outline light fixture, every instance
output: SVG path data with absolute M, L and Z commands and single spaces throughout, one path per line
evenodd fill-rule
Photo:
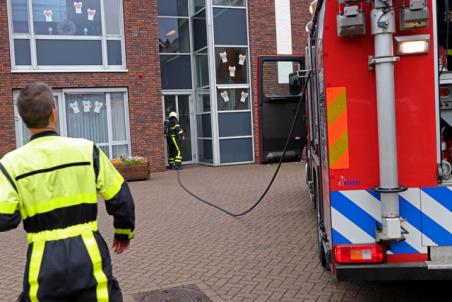
M 410 55 L 425 54 L 429 52 L 430 35 L 415 35 L 411 36 L 403 36 L 395 37 L 397 44 L 397 51 L 399 55 Z
M 176 30 L 174 29 L 172 30 L 167 33 L 166 34 L 167 37 L 170 37 L 176 34 Z
M 319 0 L 314 0 L 309 6 L 309 11 L 312 17 L 315 14 L 316 8 L 318 1 Z
M 400 30 L 410 30 L 420 28 L 425 28 L 429 26 L 429 10 L 425 0 L 410 0 L 408 7 L 402 6 L 399 13 L 400 17 L 399 16 L 400 22 Z

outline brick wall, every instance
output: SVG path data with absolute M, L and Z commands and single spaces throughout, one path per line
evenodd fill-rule
M 249 11 L 249 29 L 252 70 L 253 100 L 253 106 L 255 137 L 255 151 L 256 159 L 259 163 L 260 154 L 259 111 L 259 103 L 257 85 L 257 59 L 258 55 L 272 55 L 277 54 L 276 29 L 275 10 L 275 4 L 274 0 L 253 0 L 248 1 Z M 306 43 L 306 37 L 305 26 L 310 18 L 308 8 L 311 1 L 307 0 L 291 0 L 292 41 L 293 49 L 293 54 L 304 54 L 304 50 Z
M 55 88 L 88 88 L 111 87 L 127 87 L 129 95 L 130 130 L 131 134 L 132 154 L 145 156 L 150 160 L 153 171 L 164 169 L 164 148 L 162 134 L 162 123 L 163 119 L 160 83 L 160 67 L 158 43 L 157 0 L 136 0 L 132 1 L 124 1 L 125 38 L 128 72 L 116 73 L 47 73 L 11 74 L 8 34 L 0 35 L 0 54 L 1 58 L 0 71 L 0 136 L 2 140 L 0 147 L 0 155 L 5 153 L 15 148 L 15 138 L 12 95 L 13 89 L 19 89 L 34 81 L 43 81 Z M 5 1 L 0 3 L 0 24 L 1 28 L 7 29 L 7 13 Z M 143 78 L 139 78 L 139 74 L 144 74 Z

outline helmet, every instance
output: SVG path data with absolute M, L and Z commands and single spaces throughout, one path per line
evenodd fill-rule
M 173 117 L 177 118 L 177 113 L 173 111 L 171 113 L 170 111 L 168 118 L 172 118 Z

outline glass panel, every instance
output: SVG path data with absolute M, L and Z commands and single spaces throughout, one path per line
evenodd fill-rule
M 66 110 L 67 132 L 69 137 L 83 138 L 94 141 L 96 144 L 108 143 L 108 134 L 106 102 L 105 94 L 66 94 Z M 99 102 L 103 106 L 96 110 L 99 106 Z
M 101 41 L 94 40 L 96 41 L 85 40 L 81 41 L 77 40 L 36 40 L 37 56 L 38 65 L 102 65 L 102 50 Z
M 201 162 L 209 163 L 213 163 L 213 157 L 212 140 L 208 139 L 198 139 L 199 160 Z
M 289 96 L 290 94 L 289 77 L 295 73 L 299 70 L 299 62 L 264 62 L 263 69 L 263 88 L 265 96 Z
M 244 7 L 245 5 L 245 0 L 213 0 L 213 5 L 226 6 L 233 6 Z
M 192 161 L 192 146 L 191 135 L 190 114 L 190 110 L 189 95 L 178 95 L 178 102 L 179 112 L 178 112 L 180 124 L 184 132 L 184 139 L 181 144 L 181 152 L 183 161 Z
M 176 96 L 174 95 L 168 95 L 164 96 L 165 115 L 165 119 L 167 120 L 170 112 L 177 112 L 176 101 Z
M 219 133 L 220 137 L 245 136 L 252 136 L 251 119 L 251 112 L 239 112 L 237 113 L 218 113 Z
M 205 90 L 196 91 L 196 97 L 197 109 L 197 113 L 211 112 L 210 111 L 210 91 L 207 89 L 203 89 Z
M 109 0 L 104 2 L 105 18 L 106 34 L 109 35 L 120 35 L 121 33 L 121 0 Z
M 248 53 L 246 48 L 228 48 L 216 47 L 215 50 L 216 70 L 217 80 L 217 84 L 247 84 L 248 80 L 247 61 L 249 60 Z
M 111 65 L 122 65 L 122 48 L 121 41 L 117 40 L 110 40 L 108 41 L 107 42 L 108 64 Z
M 126 121 L 126 112 L 124 100 L 124 93 L 111 93 L 110 102 L 111 100 L 112 129 L 113 135 L 113 141 L 123 141 L 127 140 Z
M 199 53 L 195 55 L 196 73 L 197 78 L 196 85 L 197 88 L 208 86 L 209 86 L 209 72 L 208 61 L 208 57 L 207 53 Z
M 250 109 L 250 104 L 249 89 L 217 89 L 217 105 L 219 111 L 240 110 L 246 110 Z
M 68 1 L 70 0 L 32 0 L 34 29 L 36 34 L 45 35 L 79 35 L 102 36 L 101 17 L 100 0 Z
M 188 0 L 159 0 L 158 3 L 158 15 L 161 16 L 188 16 Z
M 128 145 L 116 145 L 112 146 L 112 148 L 113 153 L 112 156 L 113 158 L 117 158 L 121 156 L 127 156 L 131 155 L 129 153 Z
M 232 163 L 245 162 L 249 162 L 253 161 L 253 157 L 252 138 L 244 138 L 242 139 L 226 139 L 220 140 L 220 153 L 221 163 Z
M 24 40 L 20 39 L 15 39 L 14 42 L 15 63 L 15 65 L 31 65 L 31 64 L 30 41 L 25 39 Z
M 246 14 L 246 9 L 213 8 L 214 16 L 214 36 L 216 45 L 248 45 L 247 25 Z
M 29 33 L 28 15 L 28 11 L 27 0 L 12 0 L 12 9 L 13 29 L 14 33 Z
M 159 22 L 159 49 L 161 53 L 189 53 L 190 51 L 189 19 L 181 18 L 158 18 Z
M 194 46 L 194 50 L 196 51 L 207 46 L 207 37 L 206 16 L 206 11 L 204 10 L 193 17 L 193 26 Z
M 195 13 L 199 11 L 200 10 L 205 7 L 205 0 L 194 0 L 192 1 L 193 5 L 193 12 L 195 12 Z
M 162 89 L 192 89 L 191 64 L 191 60 L 190 55 L 160 55 L 161 71 L 161 75 Z
M 211 114 L 203 114 L 197 116 L 197 133 L 198 137 L 204 137 L 208 138 L 212 137 L 211 118 Z

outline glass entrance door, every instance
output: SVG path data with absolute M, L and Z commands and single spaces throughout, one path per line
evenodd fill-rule
M 193 138 L 193 121 L 192 117 L 194 113 L 194 110 L 192 104 L 192 99 L 191 95 L 186 94 L 182 95 L 164 95 L 164 108 L 165 120 L 167 120 L 169 113 L 173 111 L 177 113 L 178 115 L 179 122 L 184 132 L 184 139 L 181 144 L 181 152 L 183 160 L 186 163 L 195 161 L 196 153 L 194 152 L 193 141 L 195 141 Z

